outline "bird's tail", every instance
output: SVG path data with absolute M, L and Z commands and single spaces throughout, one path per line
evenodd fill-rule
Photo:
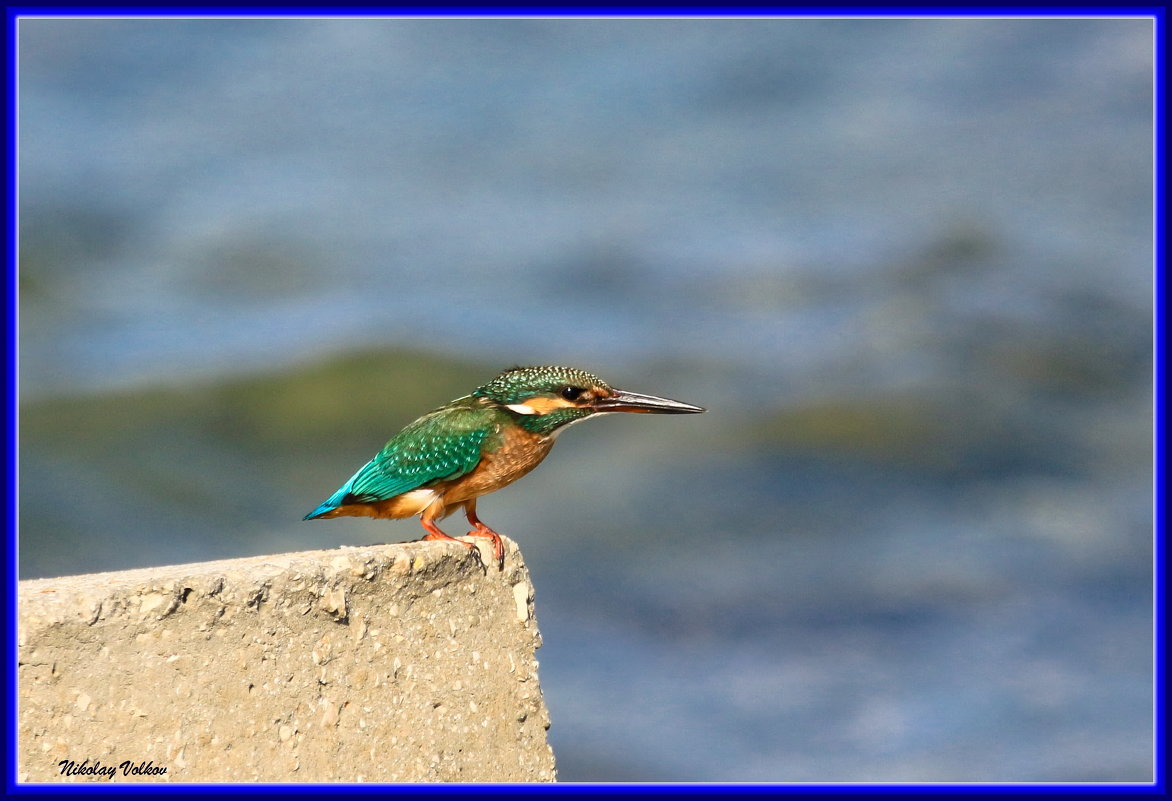
M 336 492 L 332 496 L 303 518 L 303 520 L 309 520 L 323 517 L 343 504 L 344 500 L 349 493 L 351 482 L 348 482 Z

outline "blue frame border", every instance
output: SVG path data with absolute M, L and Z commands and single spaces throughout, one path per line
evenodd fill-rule
M 16 453 L 18 445 L 17 416 L 17 381 L 18 359 L 17 329 L 18 259 L 16 227 L 17 171 L 17 127 L 16 102 L 17 92 L 16 25 L 12 12 L 8 12 L 6 20 L 6 101 L 5 150 L 7 171 L 6 196 L 9 211 L 6 215 L 5 282 L 6 330 L 5 363 L 6 482 L 5 527 L 5 595 L 6 603 L 4 648 L 5 660 L 5 722 L 8 743 L 5 754 L 6 773 L 5 780 L 7 793 L 12 793 L 17 761 L 16 685 L 17 655 L 17 504 L 16 489 L 18 478 Z
M 263 794 L 380 793 L 425 794 L 597 794 L 603 792 L 661 795 L 801 793 L 806 794 L 970 794 L 998 792 L 1029 794 L 1164 794 L 1166 781 L 1164 716 L 1165 694 L 1165 502 L 1161 492 L 1165 478 L 1165 310 L 1164 166 L 1165 122 L 1164 83 L 1165 7 L 1067 7 L 962 6 L 943 8 L 844 6 L 831 8 L 758 6 L 654 8 L 601 4 L 562 7 L 511 5 L 498 6 L 454 5 L 437 10 L 429 7 L 291 6 L 280 9 L 204 5 L 187 7 L 123 6 L 6 7 L 7 71 L 5 145 L 8 171 L 6 233 L 6 360 L 5 383 L 7 495 L 5 526 L 6 583 L 5 652 L 7 758 L 5 766 L 5 795 L 206 793 L 212 789 Z M 1154 754 L 1154 781 L 1129 783 L 853 783 L 684 783 L 434 784 L 142 784 L 18 783 L 16 775 L 18 730 L 16 712 L 18 545 L 18 349 L 17 135 L 17 24 L 20 18 L 94 17 L 163 18 L 229 17 L 342 17 L 355 15 L 393 17 L 524 17 L 528 16 L 714 17 L 1017 17 L 1094 18 L 1144 17 L 1153 19 L 1155 59 L 1153 152 L 1154 308 L 1153 331 L 1153 486 Z
M 1164 9 L 1160 8 L 1155 14 L 1154 107 L 1153 165 L 1154 171 L 1153 203 L 1154 259 L 1153 282 L 1154 304 L 1153 339 L 1154 368 L 1153 375 L 1153 498 L 1154 502 L 1153 525 L 1154 606 L 1153 615 L 1155 633 L 1153 666 L 1154 734 L 1154 784 L 1163 790 L 1166 780 L 1166 765 L 1162 757 L 1166 752 L 1166 738 L 1164 712 L 1166 705 L 1166 662 L 1164 634 L 1166 630 L 1165 604 L 1166 506 L 1162 490 L 1166 482 L 1166 422 L 1165 418 L 1166 380 L 1166 290 L 1165 259 L 1166 233 L 1163 226 L 1166 211 L 1165 158 L 1166 105 L 1164 92 L 1166 87 L 1164 76 L 1166 35 Z

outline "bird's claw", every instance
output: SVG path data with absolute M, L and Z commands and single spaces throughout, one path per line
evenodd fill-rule
M 485 564 L 479 548 L 472 544 L 467 544 L 473 559 L 486 575 L 487 573 L 487 567 Z
M 486 527 L 479 526 L 465 534 L 468 536 L 491 539 L 493 554 L 493 560 L 497 563 L 499 571 L 503 571 L 505 558 L 505 551 L 504 544 L 499 534 Z
M 504 567 L 505 556 L 503 543 L 498 537 L 491 542 L 493 553 L 493 561 L 498 565 L 498 571 L 503 571 Z M 471 533 L 474 537 L 476 535 Z

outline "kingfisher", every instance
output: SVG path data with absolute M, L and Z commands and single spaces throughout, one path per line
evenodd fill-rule
M 503 569 L 504 547 L 500 535 L 477 518 L 476 505 L 479 497 L 505 487 L 535 468 L 548 454 L 560 433 L 576 422 L 614 412 L 673 414 L 702 413 L 704 408 L 675 400 L 616 389 L 588 371 L 562 366 L 512 367 L 464 397 L 458 398 L 408 424 L 321 505 L 305 516 L 305 520 L 352 516 L 379 518 L 404 518 L 418 515 L 426 532 L 422 539 L 458 542 L 480 557 L 475 545 L 448 536 L 435 522 L 462 508 L 472 529 L 467 536 L 489 538 L 498 569 Z

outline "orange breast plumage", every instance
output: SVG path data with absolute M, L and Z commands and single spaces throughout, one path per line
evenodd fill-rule
M 531 433 L 520 428 L 514 427 L 501 432 L 500 445 L 494 451 L 483 453 L 478 466 L 468 474 L 441 488 L 444 505 L 450 508 L 463 502 L 497 490 L 517 480 L 535 468 L 548 455 L 555 438 Z

